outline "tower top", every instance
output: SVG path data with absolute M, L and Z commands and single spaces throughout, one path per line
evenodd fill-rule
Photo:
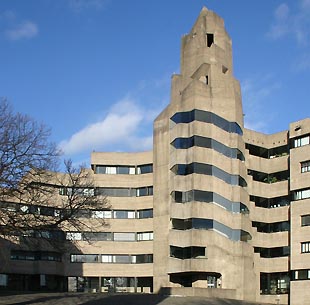
M 202 11 L 201 9 L 200 15 L 203 14 L 207 13 L 208 11 L 207 7 L 203 6 Z
M 224 66 L 232 72 L 232 50 L 231 40 L 225 29 L 224 20 L 214 12 L 203 6 L 189 34 L 185 35 L 182 39 L 181 62 L 181 73 L 191 77 L 196 70 L 203 64 L 213 65 L 217 63 Z

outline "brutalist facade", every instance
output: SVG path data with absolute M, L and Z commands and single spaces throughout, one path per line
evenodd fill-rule
M 98 230 L 98 236 L 95 243 L 90 245 L 83 241 L 83 232 L 71 232 L 83 254 L 68 253 L 62 257 L 64 266 L 58 273 L 70 284 L 65 287 L 75 290 L 80 285 L 99 291 L 156 292 L 183 295 L 198 295 L 295 305 L 307 304 L 309 298 L 310 266 L 310 118 L 291 123 L 287 131 L 267 135 L 244 128 L 240 84 L 233 76 L 232 55 L 232 43 L 225 29 L 223 20 L 213 12 L 203 8 L 190 33 L 182 37 L 180 74 L 172 75 L 171 102 L 154 121 L 154 140 L 153 151 L 136 153 L 116 153 L 94 152 L 91 158 L 93 176 L 99 190 L 108 196 L 112 209 L 96 213 L 96 217 L 108 218 L 109 226 Z M 2 270 L 2 285 L 7 282 L 14 259 L 13 254 L 6 270 Z M 47 262 L 37 273 L 46 275 Z M 32 264 L 27 270 L 24 265 L 23 273 L 34 273 Z

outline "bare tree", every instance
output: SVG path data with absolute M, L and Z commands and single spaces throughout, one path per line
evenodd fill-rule
M 63 240 L 65 231 L 94 231 L 98 227 L 105 225 L 104 219 L 99 217 L 93 222 L 87 218 L 96 218 L 96 211 L 108 209 L 107 200 L 104 196 L 96 196 L 93 175 L 92 171 L 79 167 L 74 167 L 71 161 L 65 161 L 65 171 L 61 173 L 57 172 L 60 154 L 55 144 L 49 142 L 50 130 L 26 115 L 15 113 L 6 101 L 2 100 L 0 104 L 0 235 L 9 236 L 40 237 L 49 240 Z

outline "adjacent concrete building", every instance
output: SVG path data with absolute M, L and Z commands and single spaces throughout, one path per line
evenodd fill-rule
M 172 76 L 171 97 L 170 103 L 154 121 L 154 140 L 153 151 L 136 153 L 116 153 L 94 152 L 91 156 L 91 166 L 96 184 L 96 192 L 107 195 L 111 205 L 110 210 L 93 211 L 88 216 L 90 223 L 96 218 L 107 218 L 109 226 L 97 229 L 90 244 L 83 240 L 84 232 L 67 232 L 67 238 L 74 239 L 80 250 L 71 252 L 40 265 L 33 254 L 26 263 L 26 256 L 9 246 L 6 255 L 10 258 L 0 272 L 0 287 L 10 287 L 9 280 L 17 276 L 37 276 L 38 286 L 47 287 L 47 277 L 60 277 L 63 284 L 54 288 L 71 290 L 88 289 L 104 292 L 158 292 L 174 294 L 211 296 L 254 301 L 297 305 L 308 304 L 310 277 L 310 118 L 289 124 L 288 130 L 270 135 L 264 134 L 244 128 L 240 86 L 233 74 L 231 40 L 225 29 L 223 20 L 213 12 L 203 8 L 190 33 L 182 38 L 180 74 Z

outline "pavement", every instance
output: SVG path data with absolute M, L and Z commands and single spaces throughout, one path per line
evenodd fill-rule
M 0 305 L 28 305 L 32 304 L 37 305 L 259 305 L 262 303 L 255 303 L 232 300 L 224 299 L 209 298 L 195 297 L 167 296 L 152 294 L 114 294 L 69 293 L 36 293 L 22 294 L 6 293 L 0 292 Z

